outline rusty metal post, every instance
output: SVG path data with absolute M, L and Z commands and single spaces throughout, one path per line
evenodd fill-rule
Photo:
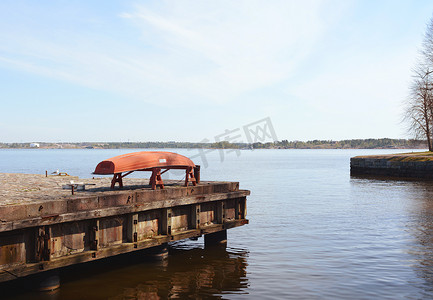
M 197 183 L 195 178 L 194 173 L 195 173 L 193 168 L 191 167 L 187 167 L 186 170 L 185 182 L 185 186 L 188 186 L 189 181 L 190 182 L 194 185 L 192 186 L 196 186 Z
M 115 184 L 118 183 L 119 183 L 119 188 L 123 188 L 123 180 L 122 173 L 115 173 L 111 182 L 111 189 L 114 189 L 115 188 Z
M 201 183 L 200 182 L 200 165 L 196 165 L 194 168 L 194 176 L 197 184 Z
M 155 190 L 158 186 L 162 189 L 164 189 L 164 185 L 163 181 L 161 177 L 161 169 L 159 168 L 152 168 L 152 174 L 150 180 L 149 185 L 151 185 L 152 190 Z

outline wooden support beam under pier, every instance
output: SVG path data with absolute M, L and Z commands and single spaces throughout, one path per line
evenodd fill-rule
M 203 236 L 218 236 L 217 232 L 224 232 L 228 229 L 248 224 L 246 217 L 246 197 L 251 193 L 246 190 L 239 190 L 239 182 L 201 182 L 195 186 L 186 187 L 166 180 L 164 189 L 155 190 L 138 179 L 124 178 L 122 190 L 112 191 L 110 187 L 111 183 L 109 179 L 90 179 L 84 182 L 93 188 L 82 191 L 76 191 L 72 195 L 70 190 L 62 190 L 61 185 L 68 179 L 27 174 L 0 174 L 0 180 L 8 179 L 11 183 L 10 187 L 0 191 L 0 246 L 0 282 L 7 281 L 34 274 L 117 255 L 159 246 L 164 247 L 168 242 Z M 158 256 L 165 257 L 166 253 L 161 250 Z M 32 183 L 36 184 L 29 188 Z

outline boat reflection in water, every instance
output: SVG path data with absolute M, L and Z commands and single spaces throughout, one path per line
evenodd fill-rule
M 41 293 L 37 296 L 33 293 L 17 294 L 11 299 L 28 299 L 27 295 L 32 299 L 155 299 L 178 298 L 200 298 L 219 297 L 223 294 L 247 294 L 248 282 L 246 275 L 248 252 L 245 250 L 219 246 L 203 247 L 203 238 L 198 241 L 181 241 L 170 245 L 168 259 L 161 261 L 150 261 L 146 259 L 144 253 L 137 255 L 123 255 L 109 261 L 93 263 L 71 268 L 62 274 L 62 284 L 61 288 L 51 293 Z

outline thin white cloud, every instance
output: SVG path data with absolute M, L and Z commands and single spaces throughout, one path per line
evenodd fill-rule
M 60 33 L 46 36 L 36 30 L 26 29 L 25 34 L 18 35 L 8 32 L 0 32 L 0 64 L 4 67 L 14 68 L 98 89 L 112 91 L 142 100 L 168 104 L 205 102 L 222 103 L 239 99 L 246 93 L 278 83 L 291 77 L 311 52 L 327 27 L 325 7 L 321 1 L 220 1 L 216 2 L 168 1 L 152 7 L 137 3 L 134 10 L 120 12 L 113 21 L 118 22 L 122 32 L 127 38 L 109 38 L 107 32 L 88 34 L 83 27 L 52 28 Z
M 150 31 L 156 39 L 155 46 L 167 49 L 167 55 L 179 60 L 171 66 L 171 70 L 178 74 L 182 83 L 182 75 L 187 75 L 184 86 L 194 88 L 188 90 L 188 93 L 198 93 L 202 97 L 224 102 L 232 99 L 242 93 L 276 83 L 290 76 L 294 70 L 308 55 L 326 24 L 321 23 L 320 1 L 298 2 L 289 1 L 273 2 L 271 6 L 261 1 L 249 1 L 247 2 L 219 2 L 220 7 L 226 8 L 215 12 L 213 5 L 196 9 L 180 10 L 166 6 L 167 10 L 157 14 L 142 6 L 138 6 L 135 14 L 128 14 L 148 37 Z M 197 70 L 190 73 L 188 67 Z M 182 58 L 188 58 L 184 62 Z

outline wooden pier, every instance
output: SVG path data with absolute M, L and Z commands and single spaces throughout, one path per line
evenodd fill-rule
M 168 242 L 205 235 L 205 242 L 212 243 L 225 242 L 227 229 L 248 224 L 246 217 L 246 197 L 251 193 L 247 190 L 239 190 L 239 182 L 201 182 L 196 186 L 183 187 L 183 182 L 165 181 L 165 189 L 152 190 L 147 179 L 125 178 L 123 189 L 110 190 L 111 178 L 81 179 L 70 176 L 51 176 L 28 174 L 0 174 L 0 282 L 7 281 L 72 265 L 96 260 L 153 247 L 158 250 L 164 251 Z M 78 182 L 86 188 L 80 191 L 71 188 Z M 70 185 L 71 189 L 63 189 L 64 185 Z

